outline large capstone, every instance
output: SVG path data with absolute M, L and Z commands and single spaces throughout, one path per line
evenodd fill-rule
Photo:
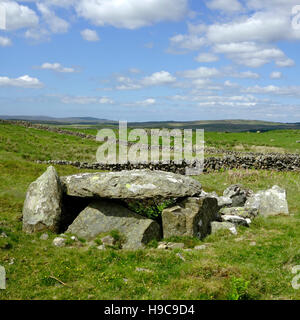
M 133 170 L 129 171 L 125 170 L 120 172 L 98 173 L 87 173 L 68 176 L 61 178 L 64 185 L 65 191 L 69 196 L 86 197 L 97 197 L 115 199 L 130 199 L 165 198 L 174 198 L 198 195 L 201 191 L 201 184 L 197 181 L 188 177 L 172 173 L 162 171 L 140 170 Z
M 87 240 L 92 240 L 102 233 L 105 233 L 113 230 L 117 230 L 125 236 L 126 241 L 123 246 L 124 249 L 138 249 L 143 248 L 145 244 L 152 240 L 159 240 L 161 237 L 161 230 L 159 224 L 156 222 L 134 213 L 120 204 L 114 201 L 101 199 L 94 201 L 82 211 L 70 226 L 67 231 L 68 232 L 76 235 Z
M 289 215 L 288 204 L 286 198 L 286 191 L 278 186 L 276 185 L 269 189 L 264 191 L 260 191 L 254 194 L 247 200 L 245 204 L 245 208 L 253 208 L 257 209 L 259 214 L 263 216 L 270 216 L 282 214 Z
M 210 222 L 218 219 L 218 206 L 217 199 L 208 197 L 206 198 L 189 197 L 181 202 L 177 205 L 170 208 L 164 209 L 162 213 L 163 233 L 164 238 L 168 238 L 174 236 L 187 236 L 194 237 L 203 238 L 211 232 Z
M 23 208 L 23 231 L 31 233 L 46 230 L 50 230 L 58 233 L 60 224 L 61 216 L 62 187 L 57 173 L 54 167 L 50 166 L 47 171 L 29 186 Z

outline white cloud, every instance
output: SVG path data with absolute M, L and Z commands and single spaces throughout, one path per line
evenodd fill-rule
M 47 63 L 43 63 L 40 68 L 42 69 L 49 70 L 50 70 L 61 73 L 73 73 L 77 71 L 73 68 L 68 67 L 64 67 L 59 63 L 51 63 L 45 62 Z
M 144 86 L 167 85 L 166 84 L 174 83 L 176 80 L 177 79 L 168 72 L 164 71 L 159 71 L 161 72 L 156 72 L 154 73 L 150 76 L 144 78 L 141 82 Z
M 198 35 L 191 34 L 185 35 L 179 34 L 174 36 L 169 39 L 170 41 L 171 46 L 180 48 L 181 49 L 193 50 L 197 50 L 204 46 L 206 42 L 205 38 L 197 36 Z
M 44 19 L 49 26 L 50 30 L 54 33 L 64 33 L 68 31 L 69 27 L 70 26 L 68 22 L 61 18 L 57 16 L 56 16 L 55 12 L 50 10 L 46 5 L 41 3 L 36 3 L 38 9 L 41 13 Z
M 194 59 L 198 62 L 206 63 L 215 62 L 219 60 L 219 57 L 213 54 L 209 53 L 201 53 Z
M 295 63 L 292 59 L 286 58 L 288 59 L 284 59 L 282 60 L 276 61 L 276 65 L 280 67 L 291 67 L 295 65 Z
M 110 25 L 119 28 L 135 29 L 138 28 L 151 25 L 158 22 L 165 21 L 177 21 L 184 17 L 188 12 L 188 4 L 187 0 L 149 0 L 145 1 L 137 0 L 79 0 L 75 6 L 76 11 L 79 16 L 89 20 L 94 24 L 99 26 Z
M 12 42 L 9 38 L 5 37 L 1 37 L 0 35 L 0 46 L 4 47 L 9 46 L 13 45 L 12 44 Z
M 25 75 L 18 78 L 0 77 L 0 86 L 9 87 L 13 87 L 32 88 L 39 88 L 43 87 L 43 85 L 37 78 L 33 78 L 27 75 Z
M 271 73 L 270 76 L 271 79 L 280 79 L 282 77 L 282 73 L 281 72 L 277 72 L 275 71 Z
M 146 100 L 136 102 L 137 105 L 148 106 L 152 105 L 156 103 L 156 100 L 153 98 L 147 98 L 149 99 L 144 99 Z
M 227 12 L 234 12 L 241 11 L 243 8 L 241 4 L 240 4 L 238 0 L 211 0 L 206 2 L 207 7 L 211 9 L 212 10 L 219 10 Z
M 28 7 L 17 3 L 18 2 L 12 1 L 5 1 L 0 4 L 5 8 L 6 18 L 6 28 L 8 31 L 13 30 L 17 30 L 17 29 L 34 27 L 38 25 L 39 21 L 39 19 L 35 12 Z
M 250 87 L 247 88 L 242 91 L 244 92 L 258 94 L 268 94 L 275 95 L 273 94 L 287 96 L 299 97 L 300 95 L 300 86 L 290 86 L 280 87 L 272 85 L 262 87 L 257 85 L 256 86 Z
M 215 77 L 220 75 L 220 71 L 215 68 L 199 67 L 199 68 L 192 70 L 188 70 L 181 72 L 179 72 L 180 75 L 185 78 L 208 78 Z
M 231 43 L 225 43 L 217 44 L 213 47 L 215 52 L 225 54 L 236 63 L 244 65 L 255 68 L 260 67 L 265 64 L 274 61 L 278 64 L 283 64 L 287 59 L 285 55 L 281 50 L 276 48 L 258 44 L 254 42 L 235 42 Z
M 100 39 L 96 31 L 94 30 L 88 29 L 84 29 L 86 30 L 81 31 L 81 35 L 83 39 L 87 41 L 94 42 L 99 41 Z
M 82 105 L 93 104 L 113 104 L 114 102 L 113 100 L 107 97 L 97 97 L 79 96 L 66 96 L 62 98 L 61 101 L 66 104 L 78 104 Z

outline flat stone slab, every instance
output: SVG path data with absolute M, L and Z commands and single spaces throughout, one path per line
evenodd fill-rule
M 144 217 L 133 212 L 119 204 L 111 200 L 106 200 L 102 199 L 93 201 L 88 207 L 83 210 L 69 227 L 67 232 L 74 234 L 87 240 L 92 240 L 102 233 L 108 232 L 113 230 L 117 230 L 125 236 L 126 240 L 122 248 L 125 249 L 140 249 L 151 240 L 159 240 L 161 237 L 161 231 L 158 223 L 150 219 Z
M 174 198 L 198 195 L 201 191 L 201 184 L 194 179 L 182 175 L 161 171 L 153 171 L 147 170 L 126 170 L 118 172 L 100 173 L 87 173 L 61 177 L 64 188 L 67 195 L 81 197 L 97 197 L 115 199 L 130 199 L 165 198 Z

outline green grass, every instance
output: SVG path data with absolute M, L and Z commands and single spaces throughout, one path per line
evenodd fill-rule
M 0 264 L 5 267 L 7 275 L 7 290 L 0 290 L 0 300 L 5 299 L 233 299 L 300 299 L 300 290 L 294 290 L 290 284 L 294 276 L 291 272 L 292 267 L 300 264 L 300 177 L 298 172 L 246 171 L 238 170 L 212 173 L 196 177 L 202 184 L 205 191 L 217 191 L 220 195 L 226 187 L 234 183 L 241 183 L 255 191 L 277 184 L 286 189 L 291 216 L 286 217 L 256 218 L 250 228 L 239 227 L 237 237 L 225 232 L 210 236 L 202 241 L 192 238 L 167 239 L 184 242 L 188 248 L 198 244 L 206 244 L 206 249 L 197 251 L 185 251 L 181 250 L 167 251 L 154 249 L 149 246 L 146 250 L 124 251 L 112 248 L 105 251 L 97 250 L 96 246 L 88 247 L 87 243 L 80 241 L 63 248 L 53 247 L 52 241 L 56 235 L 49 232 L 49 240 L 39 240 L 41 233 L 29 235 L 22 232 L 22 224 L 20 220 L 24 198 L 29 184 L 44 172 L 47 166 L 24 159 L 19 153 L 28 147 L 22 145 L 21 141 L 26 144 L 27 139 L 21 135 L 20 144 L 16 144 L 16 150 L 1 149 L 0 154 L 0 233 L 5 232 L 8 238 L 0 238 Z M 40 143 L 47 140 L 49 153 L 54 152 L 55 156 L 63 155 L 67 147 L 64 142 L 67 137 L 48 133 L 43 136 L 41 131 L 30 129 L 28 133 L 29 151 L 35 157 L 42 153 Z M 16 142 L 16 137 L 24 133 L 16 127 L 2 128 L 1 135 L 2 142 L 7 140 Z M 64 175 L 82 172 L 82 170 L 66 166 L 55 166 L 59 174 Z M 185 262 L 177 256 L 178 251 L 184 256 Z M 145 268 L 148 272 L 139 271 L 135 268 Z M 89 146 L 89 140 L 84 140 L 85 145 Z M 77 140 L 69 139 L 77 146 Z M 257 245 L 251 246 L 252 241 Z

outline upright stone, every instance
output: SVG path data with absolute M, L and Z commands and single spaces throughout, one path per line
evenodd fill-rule
M 46 230 L 50 230 L 54 232 L 58 232 L 61 218 L 62 187 L 57 172 L 53 166 L 49 166 L 45 173 L 33 182 L 29 186 L 23 208 L 23 231 L 30 233 Z
M 125 236 L 126 241 L 123 246 L 124 249 L 138 249 L 143 248 L 145 244 L 152 240 L 159 240 L 161 237 L 161 232 L 159 224 L 152 220 L 132 212 L 114 201 L 101 199 L 93 201 L 88 207 L 83 210 L 69 227 L 67 232 L 74 234 L 87 240 L 91 240 L 95 238 L 100 234 L 114 230 L 117 230 Z
M 286 198 L 286 191 L 278 186 L 276 185 L 270 189 L 258 192 L 254 194 L 247 200 L 245 204 L 245 208 L 253 208 L 257 209 L 259 214 L 263 216 L 272 216 L 282 214 L 289 215 L 288 204 Z
M 194 179 L 185 176 L 163 171 L 152 171 L 147 169 L 145 170 L 126 170 L 118 172 L 100 173 L 88 173 L 62 177 L 62 179 L 67 195 L 82 197 L 96 197 L 115 199 L 130 199 L 165 198 L 174 198 L 198 195 L 201 191 L 201 184 Z
M 202 198 L 191 197 L 186 199 L 177 205 L 170 208 L 164 209 L 162 213 L 163 233 L 164 238 L 168 238 L 174 236 L 186 236 L 202 238 L 209 234 L 211 230 L 210 223 L 218 218 L 218 206 L 217 199 L 208 197 Z

